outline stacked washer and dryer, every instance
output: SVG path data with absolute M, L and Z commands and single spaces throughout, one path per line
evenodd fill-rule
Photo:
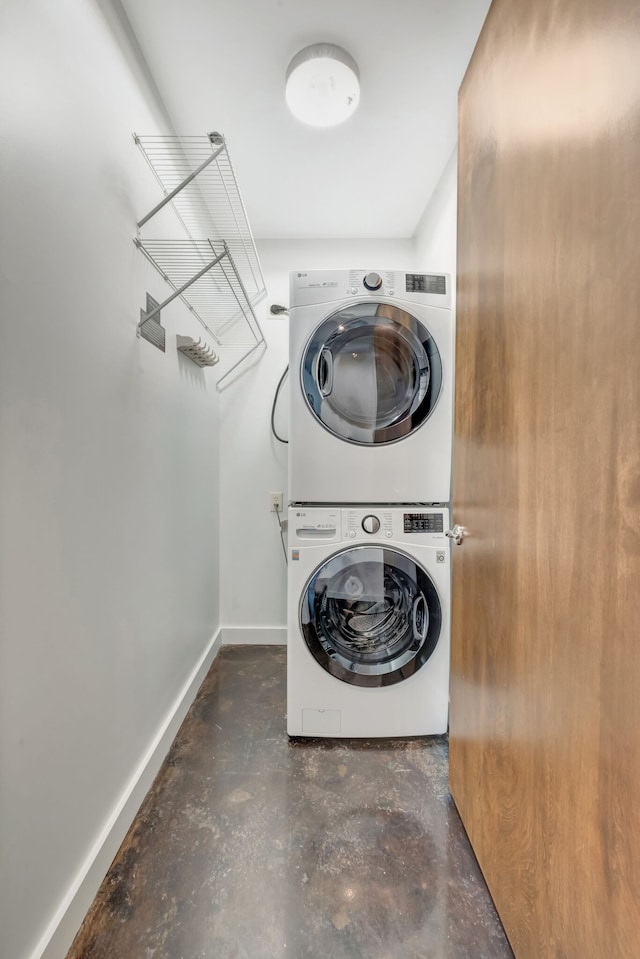
M 410 736 L 444 733 L 447 729 L 450 631 L 450 554 L 448 537 L 452 438 L 453 325 L 448 274 L 355 271 L 295 272 L 290 275 L 290 376 L 287 729 L 290 736 L 363 737 Z

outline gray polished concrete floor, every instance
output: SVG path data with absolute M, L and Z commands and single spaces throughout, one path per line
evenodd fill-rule
M 398 741 L 288 741 L 285 725 L 286 650 L 282 647 L 225 647 L 215 661 L 68 954 L 68 959 L 411 959 L 511 959 L 512 954 L 447 788 L 447 746 L 444 737 Z

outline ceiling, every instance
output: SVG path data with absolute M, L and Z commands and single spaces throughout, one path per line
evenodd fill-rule
M 121 0 L 178 134 L 201 134 L 217 130 L 225 135 L 254 234 L 262 238 L 410 238 L 456 144 L 457 92 L 489 6 L 487 0 L 278 0 Z M 314 42 L 330 42 L 344 47 L 359 63 L 362 97 L 357 112 L 342 125 L 329 129 L 310 128 L 293 119 L 284 102 L 284 78 L 289 61 L 300 49 Z

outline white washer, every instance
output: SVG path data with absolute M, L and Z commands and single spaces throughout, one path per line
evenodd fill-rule
M 453 325 L 449 274 L 357 271 L 294 272 L 290 274 L 290 393 L 289 500 L 295 503 L 324 503 L 449 502 L 450 494 L 453 410 Z
M 448 721 L 450 630 L 450 548 L 445 533 L 450 518 L 446 508 L 421 504 L 404 506 L 336 507 L 292 506 L 289 510 L 287 729 L 290 736 L 323 737 L 390 737 L 440 734 L 446 732 Z

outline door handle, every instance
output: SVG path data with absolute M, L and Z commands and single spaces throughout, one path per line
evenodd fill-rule
M 428 624 L 428 618 L 426 602 L 424 597 L 421 593 L 415 600 L 413 605 L 412 620 L 414 639 L 424 643 L 427 634 Z M 421 602 L 423 607 L 422 625 L 422 629 L 418 630 L 417 625 L 418 609 Z
M 318 361 L 317 379 L 320 392 L 323 397 L 329 396 L 333 387 L 333 357 L 330 350 L 326 347 L 323 347 L 320 353 Z
M 456 545 L 461 546 L 467 532 L 464 526 L 456 524 L 452 529 L 446 531 L 445 534 L 448 538 L 452 539 Z

